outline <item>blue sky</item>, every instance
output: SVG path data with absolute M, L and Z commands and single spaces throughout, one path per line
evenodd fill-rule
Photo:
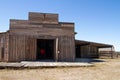
M 53 13 L 58 13 L 59 15 L 59 21 L 62 22 L 74 22 L 75 24 L 75 30 L 78 34 L 76 35 L 76 39 L 91 41 L 103 43 L 112 44 L 115 46 L 115 49 L 120 51 L 120 36 L 119 38 L 120 32 L 120 0 L 0 0 L 0 33 L 9 29 L 9 19 L 28 19 L 28 12 L 34 12 Z

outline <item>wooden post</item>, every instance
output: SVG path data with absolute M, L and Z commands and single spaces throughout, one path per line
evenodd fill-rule
M 56 38 L 56 58 L 55 60 L 57 63 L 58 59 L 58 38 Z
M 113 60 L 113 47 L 111 47 L 111 57 Z
M 0 51 L 0 55 L 2 56 L 0 56 L 2 61 L 4 61 L 4 40 L 5 42 L 4 37 L 2 37 L 0 42 L 1 44 Z
M 0 39 L 0 62 L 1 60 L 1 44 L 2 46 L 1 37 Z
M 89 44 L 88 49 L 88 56 L 91 57 L 90 54 L 91 56 L 91 46 Z
M 0 48 L 0 62 L 2 57 L 1 56 L 2 53 L 1 50 L 1 45 Z
M 98 58 L 100 58 L 100 54 L 98 46 L 97 49 Z

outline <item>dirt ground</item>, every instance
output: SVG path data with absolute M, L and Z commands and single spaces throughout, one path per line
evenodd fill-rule
M 95 67 L 87 67 L 71 68 L 52 68 L 36 69 L 24 69 L 20 70 L 3 69 L 0 70 L 0 80 L 120 80 L 120 59 L 101 59 L 106 62 L 95 62 Z

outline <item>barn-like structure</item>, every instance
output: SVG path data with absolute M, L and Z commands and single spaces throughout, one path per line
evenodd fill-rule
M 9 62 L 13 61 L 16 62 L 26 60 L 32 61 L 41 60 L 45 60 L 64 61 L 75 61 L 76 58 L 87 57 L 99 57 L 99 55 L 98 48 L 103 47 L 113 47 L 112 45 L 102 44 L 90 42 L 83 41 L 79 40 L 75 40 L 75 34 L 74 27 L 74 23 L 66 22 L 59 22 L 58 15 L 59 14 L 43 13 L 29 12 L 29 15 L 28 20 L 21 20 L 11 19 L 10 22 L 10 29 L 6 32 L 0 33 L 0 61 L 4 61 Z
M 106 57 L 110 58 L 113 58 L 114 57 L 114 53 L 115 49 L 114 51 L 114 46 L 112 45 L 100 43 L 93 42 L 81 40 L 75 40 L 75 49 L 76 53 L 75 51 L 76 55 L 76 58 L 106 58 L 104 57 L 108 58 Z

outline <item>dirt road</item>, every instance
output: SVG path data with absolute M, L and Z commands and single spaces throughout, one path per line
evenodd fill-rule
M 100 62 L 94 63 L 95 65 L 95 67 L 87 67 L 71 68 L 51 68 L 45 69 L 47 68 L 43 69 L 28 69 L 16 70 L 4 69 L 0 70 L 0 80 L 120 80 L 120 59 L 104 59 L 105 62 Z

